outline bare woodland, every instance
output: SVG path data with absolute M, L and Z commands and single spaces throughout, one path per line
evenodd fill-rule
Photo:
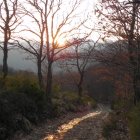
M 8 138 L 13 132 L 18 130 L 19 126 L 15 123 L 20 121 L 23 130 L 29 132 L 30 128 L 30 123 L 35 123 L 42 119 L 47 118 L 56 117 L 69 111 L 78 112 L 88 109 L 92 106 L 96 107 L 101 108 L 97 102 L 108 103 L 116 109 L 116 113 L 115 118 L 119 114 L 129 112 L 129 106 L 138 115 L 126 116 L 131 121 L 133 117 L 138 116 L 139 112 L 135 108 L 139 108 L 140 100 L 140 15 L 140 0 L 100 0 L 94 3 L 83 0 L 31 0 L 0 0 L 0 50 L 3 55 L 3 60 L 0 66 L 0 112 L 2 112 L 0 115 L 0 123 L 2 130 L 0 126 L 0 135 L 3 134 L 0 139 Z M 21 50 L 30 57 L 27 57 L 36 64 L 37 69 L 36 73 L 25 71 L 17 71 L 8 66 L 9 52 L 14 49 Z M 12 123 L 8 123 L 9 119 L 4 116 L 16 118 Z M 136 128 L 132 129 L 134 125 L 130 124 L 130 131 L 137 132 Z M 60 69 L 60 72 L 54 72 L 56 67 Z M 104 113 L 108 116 L 109 112 L 108 110 Z M 15 129 L 11 130 L 11 125 Z M 128 126 L 124 124 L 127 130 Z M 135 139 L 135 135 L 131 136 Z M 8 113 L 12 111 L 11 115 Z M 100 118 L 98 121 L 101 123 Z M 137 121 L 137 118 L 133 120 Z

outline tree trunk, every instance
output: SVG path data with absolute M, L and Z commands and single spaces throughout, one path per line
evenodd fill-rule
M 132 19 L 130 27 L 130 31 L 128 39 L 128 43 L 129 47 L 128 46 L 129 55 L 130 63 L 132 64 L 133 68 L 133 80 L 134 96 L 134 104 L 136 105 L 137 102 L 140 102 L 140 57 L 139 50 L 140 46 L 139 41 L 138 39 L 138 43 L 137 45 L 138 45 L 137 47 L 135 43 L 134 40 L 134 32 L 136 24 L 136 19 L 138 10 L 138 6 L 135 2 L 135 0 L 133 0 L 134 4 L 133 2 L 132 15 Z M 138 52 L 135 51 L 137 50 Z
M 133 81 L 134 93 L 135 94 L 134 97 L 134 104 L 136 105 L 137 102 L 140 102 L 140 55 L 138 51 L 138 53 L 137 62 L 134 66 L 133 64 L 134 68 L 134 73 L 133 77 L 134 77 Z M 139 51 L 140 46 L 140 42 L 138 40 L 138 49 Z
M 134 75 L 135 77 L 135 84 L 134 82 L 135 88 L 134 87 L 135 94 L 136 102 L 140 102 L 140 51 L 139 53 L 140 49 L 140 38 L 138 35 L 137 38 L 137 62 L 135 68 L 136 66 Z
M 8 56 L 8 43 L 7 30 L 5 32 L 4 38 L 4 42 L 3 55 L 3 70 L 2 68 L 3 74 L 3 78 L 5 79 L 7 77 L 8 73 L 8 66 L 7 62 Z
M 46 99 L 48 103 L 48 105 L 50 105 L 51 107 L 52 103 L 52 63 L 54 62 L 49 62 L 48 65 L 47 79 L 46 88 Z
M 80 78 L 77 88 L 78 86 L 78 94 L 80 100 L 82 97 L 83 88 L 82 87 L 83 81 L 84 73 L 82 73 L 80 74 Z
M 80 100 L 82 96 L 82 93 L 83 89 L 81 85 L 78 85 L 78 95 Z
M 38 80 L 40 88 L 41 90 L 43 87 L 43 79 L 41 67 L 41 60 L 42 59 L 38 58 Z

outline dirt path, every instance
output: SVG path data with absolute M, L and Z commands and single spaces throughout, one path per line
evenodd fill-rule
M 109 108 L 102 105 L 98 105 L 98 108 L 95 110 L 82 113 L 75 113 L 77 114 L 71 113 L 58 119 L 56 119 L 52 121 L 47 122 L 38 127 L 35 127 L 30 135 L 26 135 L 26 136 L 21 135 L 16 137 L 14 137 L 14 140 L 56 140 L 105 140 L 102 136 L 102 130 L 103 120 L 108 116 Z

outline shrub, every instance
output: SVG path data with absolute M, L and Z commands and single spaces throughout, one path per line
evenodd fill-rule
M 3 89 L 4 91 L 4 82 L 5 84 L 2 73 L 0 73 L 0 93 Z
M 112 109 L 116 111 L 122 111 L 127 112 L 129 109 L 130 111 L 131 105 L 132 107 L 133 99 L 131 98 L 129 99 L 118 99 L 112 102 L 111 106 L 111 110 Z
M 34 76 L 36 75 L 29 75 L 25 73 L 18 73 L 14 75 L 9 75 L 6 79 L 4 87 L 5 89 L 6 90 L 20 92 L 25 92 L 30 88 L 34 89 L 35 88 L 39 88 L 37 80 L 38 79 Z
M 24 124 L 28 121 L 30 124 L 30 121 L 33 122 L 36 120 L 36 113 L 37 109 L 35 104 L 32 100 L 28 98 L 26 94 L 21 93 L 3 92 L 4 93 L 0 93 L 0 124 L 2 124 L 7 131 L 4 133 L 6 133 L 5 135 L 6 137 L 10 135 L 17 130 L 22 129 L 26 130 L 26 128 L 21 126 L 28 126 Z M 27 130 L 30 130 L 32 128 L 27 128 Z M 26 122 L 24 121 L 27 120 Z
M 115 100 L 113 104 L 112 105 L 112 106 L 114 110 L 110 113 L 108 118 L 107 119 L 107 120 L 104 125 L 103 130 L 103 135 L 108 139 L 129 139 L 128 125 L 127 120 L 128 116 L 127 118 L 127 112 L 131 109 L 132 103 L 131 99 L 128 100 L 124 99 L 117 100 L 119 99 Z
M 82 100 L 82 104 L 85 106 L 88 106 L 89 108 L 93 108 L 97 107 L 96 101 L 92 98 L 86 95 L 84 97 L 83 95 L 81 102 Z
M 96 102 L 91 97 L 87 96 L 83 96 L 81 101 L 79 104 L 79 98 L 77 93 L 71 92 L 60 92 L 53 94 L 53 109 L 55 113 L 56 116 L 59 116 L 63 113 L 70 111 L 72 112 L 83 111 L 86 109 L 92 108 L 96 107 Z
M 10 93 L 10 92 L 23 93 L 27 96 L 27 98 L 33 102 L 34 102 L 35 106 L 36 106 L 38 115 L 41 119 L 42 115 L 42 112 L 44 115 L 44 111 L 45 112 L 47 108 L 46 107 L 46 103 L 44 99 L 44 93 L 39 87 L 36 76 L 32 74 L 24 73 L 16 73 L 18 74 L 8 76 L 6 79 L 4 87 L 4 89 Z M 16 96 L 18 97 L 19 96 L 15 95 Z M 23 101 L 22 99 L 21 103 Z M 30 114 L 29 112 L 28 114 Z
M 53 84 L 52 91 L 54 93 L 54 97 L 56 93 L 57 94 L 60 93 L 61 89 L 61 86 L 58 84 Z
M 69 101 L 74 101 L 78 100 L 78 96 L 77 93 L 73 92 L 63 92 L 62 96 L 64 100 Z
M 118 120 L 117 119 L 114 114 L 111 114 L 111 112 L 108 118 L 108 120 L 106 120 L 103 126 L 103 136 L 108 139 L 109 139 L 109 138 L 111 135 L 112 131 L 116 129 L 117 126 L 116 125 Z
M 140 140 L 140 103 L 138 104 L 136 105 L 138 106 L 133 107 L 131 110 L 128 114 L 128 124 L 130 131 L 131 139 L 134 140 Z
M 76 93 L 68 92 L 60 92 L 56 93 L 56 91 L 53 95 L 53 100 L 52 98 L 53 106 L 53 115 L 56 116 L 60 116 L 60 115 L 65 113 L 69 111 L 75 112 L 77 109 L 77 101 L 78 97 Z
M 34 74 L 18 73 L 14 75 L 9 75 L 3 83 L 3 81 L 2 77 L 0 80 L 0 85 L 2 82 L 2 89 L 0 92 L 0 133 L 2 137 L 0 137 L 0 139 L 6 139 L 6 137 L 10 135 L 16 131 L 21 129 L 27 132 L 31 131 L 31 123 L 35 123 L 40 119 L 44 118 L 44 114 L 47 115 L 43 112 L 47 112 L 46 109 L 47 111 L 46 103 L 43 97 L 44 97 L 44 92 L 39 88 L 37 80 Z
M 35 113 L 37 112 L 37 108 L 35 102 L 29 98 L 28 98 L 26 94 L 22 93 L 20 93 L 4 92 L 0 94 L 0 103 L 1 101 L 2 105 L 5 105 L 6 109 L 3 111 L 7 111 L 11 113 L 15 113 L 19 113 L 26 117 L 31 121 L 33 121 L 29 118 L 30 114 L 31 113 Z M 10 112 L 9 108 L 10 109 L 11 109 L 12 112 Z
M 57 117 L 59 116 L 64 113 L 66 113 L 65 102 L 64 104 L 63 100 L 59 99 L 55 99 L 55 98 L 52 100 L 53 104 L 53 109 L 52 107 L 53 111 L 53 116 L 56 116 L 54 117 L 58 116 Z

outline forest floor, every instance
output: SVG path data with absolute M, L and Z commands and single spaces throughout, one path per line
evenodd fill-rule
M 107 117 L 109 113 L 110 109 L 107 107 L 100 104 L 99 104 L 96 110 L 92 110 L 84 112 L 74 113 L 69 113 L 58 118 L 51 120 L 49 120 L 39 126 L 34 127 L 32 132 L 28 135 L 23 134 L 19 134 L 15 135 L 14 140 L 57 140 L 105 140 L 105 139 L 102 135 L 103 123 L 104 121 Z

